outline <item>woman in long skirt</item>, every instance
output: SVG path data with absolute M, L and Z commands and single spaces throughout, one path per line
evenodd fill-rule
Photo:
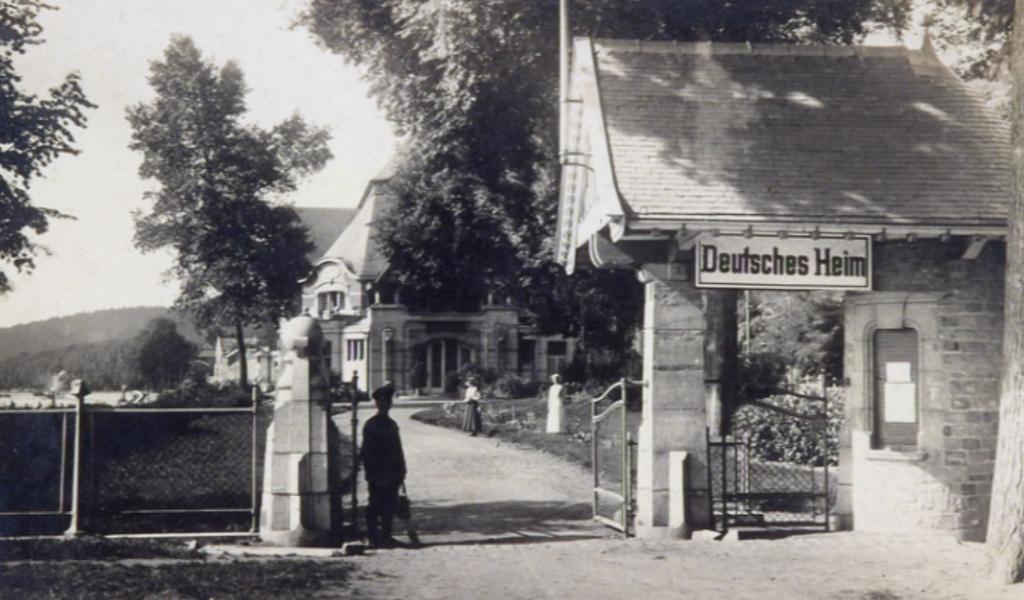
M 546 429 L 546 433 L 562 433 L 565 419 L 564 401 L 565 393 L 564 387 L 561 382 L 561 376 L 555 373 L 551 378 L 552 383 L 548 390 L 547 416 Z
M 482 428 L 482 420 L 479 406 L 481 398 L 481 394 L 478 385 L 477 379 L 474 377 L 468 380 L 464 395 L 463 401 L 464 405 L 463 430 L 469 432 L 471 436 L 476 436 Z

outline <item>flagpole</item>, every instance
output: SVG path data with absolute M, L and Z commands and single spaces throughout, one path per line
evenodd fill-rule
M 560 163 L 564 164 L 566 158 L 567 130 L 567 108 L 569 77 L 570 51 L 570 29 L 569 0 L 560 0 L 559 5 L 559 155 Z

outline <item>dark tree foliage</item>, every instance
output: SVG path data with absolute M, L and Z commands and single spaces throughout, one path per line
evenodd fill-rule
M 65 370 L 74 377 L 84 379 L 93 390 L 115 390 L 124 385 L 134 388 L 141 385 L 137 362 L 136 345 L 130 340 L 112 340 L 90 344 L 75 344 L 58 349 L 21 354 L 0 360 L 0 389 L 27 389 L 48 390 L 51 376 Z
M 152 213 L 136 215 L 136 245 L 145 252 L 170 247 L 177 257 L 172 272 L 181 285 L 176 307 L 192 314 L 200 327 L 233 326 L 242 357 L 241 384 L 246 382 L 243 327 L 247 325 L 273 324 L 292 311 L 302 289 L 298 281 L 311 267 L 306 256 L 313 247 L 294 209 L 268 202 L 279 195 L 294 190 L 298 179 L 321 168 L 330 157 L 325 130 L 309 126 L 296 115 L 268 131 L 243 123 L 245 86 L 241 71 L 231 61 L 219 69 L 203 57 L 188 37 L 175 37 L 166 50 L 162 61 L 153 61 L 149 81 L 157 95 L 154 101 L 129 108 L 127 116 L 133 130 L 131 148 L 143 154 L 140 176 L 157 181 L 157 189 L 146 195 L 153 203 Z
M 829 383 L 834 383 L 843 377 L 843 332 L 842 295 L 834 292 L 751 292 L 750 353 L 756 363 L 776 363 L 784 367 L 779 373 L 783 380 L 774 383 L 780 386 L 786 385 L 785 378 L 797 380 L 807 376 L 825 375 Z M 741 337 L 745 335 L 744 314 L 740 314 Z
M 410 2 L 395 0 L 311 0 L 303 22 L 325 46 L 366 70 L 366 77 L 381 108 L 408 138 L 406 163 L 392 183 L 399 199 L 395 210 L 380 224 L 378 240 L 403 288 L 403 301 L 431 308 L 472 308 L 488 291 L 511 298 L 541 315 L 555 315 L 546 323 L 564 331 L 590 331 L 575 299 L 587 296 L 593 305 L 609 305 L 609 298 L 597 300 L 595 289 L 617 293 L 618 276 L 602 272 L 569 279 L 552 260 L 551 243 L 556 221 L 558 3 L 552 0 L 449 0 L 441 2 Z M 815 0 L 740 1 L 604 0 L 572 3 L 574 33 L 618 38 L 741 41 L 810 41 L 851 42 L 861 35 L 868 20 L 902 25 L 908 2 L 881 0 L 822 2 Z
M 151 321 L 144 330 L 140 332 L 134 341 L 138 371 L 143 383 L 148 389 L 161 390 L 178 385 L 189 372 L 190 364 L 197 354 L 198 348 L 178 333 L 176 324 L 171 319 L 159 318 Z
M 54 8 L 36 0 L 0 1 L 0 263 L 14 266 L 17 271 L 34 269 L 34 256 L 40 249 L 31 236 L 46 233 L 49 219 L 66 216 L 53 209 L 33 205 L 29 190 L 32 180 L 41 174 L 44 168 L 62 155 L 77 154 L 71 129 L 85 125 L 85 109 L 93 107 L 84 94 L 77 74 L 71 73 L 43 96 L 27 93 L 18 87 L 20 79 L 14 64 L 17 56 L 25 53 L 29 47 L 43 43 L 42 32 L 38 17 L 42 10 Z M 0 269 L 0 295 L 10 290 L 9 276 Z

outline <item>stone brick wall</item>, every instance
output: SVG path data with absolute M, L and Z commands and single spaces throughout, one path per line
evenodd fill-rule
M 979 539 L 984 536 L 995 453 L 1001 360 L 1004 245 L 990 242 L 975 260 L 961 258 L 967 242 L 930 240 L 912 243 L 892 242 L 875 245 L 875 292 L 851 295 L 847 303 L 847 372 L 851 379 L 848 413 L 851 436 L 854 527 L 859 529 L 952 531 L 964 539 Z M 913 326 L 920 334 L 922 370 L 919 386 L 920 428 L 917 453 L 894 453 L 871 448 L 871 377 L 868 356 L 873 328 Z

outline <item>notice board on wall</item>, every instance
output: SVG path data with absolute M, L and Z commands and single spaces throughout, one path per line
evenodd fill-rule
M 886 422 L 893 423 L 917 423 L 916 386 L 912 378 L 912 366 L 910 362 L 901 361 L 885 362 L 885 379 L 884 390 L 885 404 L 883 417 Z

